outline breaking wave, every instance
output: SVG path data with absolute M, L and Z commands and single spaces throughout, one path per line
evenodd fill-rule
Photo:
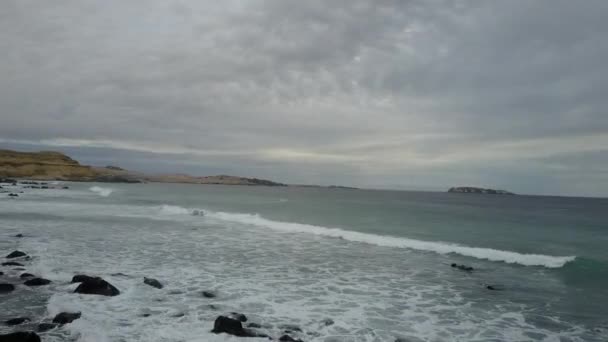
M 114 190 L 110 188 L 105 188 L 97 186 L 92 186 L 94 187 L 89 188 L 89 190 L 103 197 L 108 197 Z
M 517 264 L 528 266 L 541 266 L 549 268 L 559 268 L 574 260 L 576 256 L 555 256 L 536 254 L 526 254 L 489 248 L 471 247 L 445 242 L 425 241 L 399 237 L 379 235 L 345 230 L 338 228 L 332 228 L 305 224 L 268 220 L 256 214 L 244 214 L 220 212 L 206 212 L 207 216 L 212 218 L 249 225 L 268 228 L 279 231 L 298 233 L 306 233 L 324 236 L 340 238 L 350 241 L 372 244 L 380 246 L 411 249 L 434 252 L 440 254 L 449 254 L 453 253 L 485 260 Z

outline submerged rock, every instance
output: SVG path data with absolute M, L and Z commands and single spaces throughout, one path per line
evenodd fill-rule
M 50 284 L 51 282 L 50 280 L 42 278 L 33 278 L 24 282 L 24 285 L 31 286 L 41 286 Z
M 216 296 L 216 294 L 212 292 L 208 291 L 203 291 L 202 293 L 203 297 L 208 298 L 215 298 Z
M 56 324 L 48 323 L 40 323 L 37 328 L 37 331 L 40 332 L 45 332 L 53 329 L 57 327 L 57 325 Z
M 7 334 L 1 335 L 0 336 L 0 341 L 3 342 L 41 342 L 40 338 L 36 333 L 32 332 L 15 332 Z
M 470 272 L 474 270 L 474 268 L 469 266 L 463 265 L 459 265 L 455 263 L 452 263 L 451 266 L 452 268 L 456 268 L 465 271 Z
M 163 287 L 163 286 L 158 280 L 151 278 L 144 277 L 144 283 L 158 289 L 162 289 Z
M 68 324 L 81 317 L 81 313 L 80 312 L 72 313 L 67 312 L 63 312 L 56 315 L 53 320 L 53 323 L 56 323 L 60 325 Z
M 248 329 L 244 329 L 240 320 L 239 320 L 224 316 L 218 316 L 214 323 L 214 327 L 212 332 L 217 334 L 224 333 L 236 336 L 243 337 L 261 337 L 256 333 Z
M 5 324 L 9 326 L 19 325 L 29 321 L 31 320 L 27 317 L 20 317 L 16 318 L 10 319 L 6 321 L 5 320 Z
M 4 262 L 0 265 L 5 266 L 24 266 L 23 264 L 16 262 L 10 261 L 8 262 Z
M 107 296 L 115 296 L 120 294 L 120 291 L 115 287 L 106 281 L 101 278 L 97 277 L 91 277 L 83 280 L 79 286 L 74 290 L 75 293 L 88 294 L 102 295 Z
M 12 284 L 0 283 L 0 293 L 6 293 L 11 292 L 15 290 L 15 286 Z
M 16 258 L 26 256 L 27 254 L 21 251 L 16 250 L 16 251 L 11 252 L 10 254 L 5 257 L 7 258 Z
M 304 342 L 300 339 L 295 339 L 292 337 L 288 335 L 284 335 L 279 338 L 279 341 L 286 342 Z

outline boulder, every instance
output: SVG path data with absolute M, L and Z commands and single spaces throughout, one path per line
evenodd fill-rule
M 24 285 L 29 286 L 41 286 L 50 284 L 51 282 L 50 280 L 42 278 L 33 278 L 24 282 Z
M 15 290 L 15 286 L 12 284 L 0 283 L 0 293 L 6 293 L 11 292 Z
M 29 321 L 31 320 L 27 317 L 20 317 L 16 318 L 10 319 L 6 321 L 5 320 L 5 324 L 9 326 L 19 325 Z
M 17 250 L 10 253 L 10 254 L 5 257 L 7 258 L 16 258 L 26 256 L 26 253 Z
M 93 278 L 85 279 L 80 284 L 74 291 L 75 293 L 88 294 L 102 295 L 107 296 L 115 296 L 120 294 L 120 291 L 115 287 L 103 279 L 98 277 Z
M 224 333 L 236 336 L 243 337 L 259 337 L 259 335 L 252 331 L 243 328 L 241 320 L 239 320 L 224 316 L 220 316 L 216 318 L 212 332 L 217 334 Z
M 57 325 L 56 324 L 48 323 L 40 323 L 37 328 L 37 331 L 40 332 L 45 332 L 53 329 L 57 327 Z
M 94 279 L 97 277 L 87 276 L 89 275 L 84 275 L 80 274 L 82 275 L 76 275 L 72 278 L 71 282 L 74 283 L 80 283 L 85 281 L 89 281 Z
M 0 336 L 0 341 L 3 342 L 40 342 L 41 340 L 39 336 L 37 334 L 33 332 L 28 332 L 22 331 L 20 332 L 15 332 L 7 334 L 1 335 Z
M 215 298 L 216 296 L 216 294 L 212 292 L 208 291 L 203 291 L 202 293 L 203 297 L 208 298 Z
M 233 312 L 232 312 L 227 316 L 230 318 L 237 320 L 241 322 L 247 322 L 248 319 L 247 316 L 241 313 Z
M 158 289 L 162 289 L 163 287 L 163 286 L 158 280 L 151 278 L 144 277 L 144 283 Z
M 303 342 L 303 341 L 299 339 L 295 339 L 292 337 L 288 335 L 284 335 L 279 338 L 279 341 L 286 342 Z
M 57 324 L 62 325 L 70 323 L 75 320 L 80 318 L 82 313 L 78 312 L 74 313 L 67 312 L 63 312 L 58 314 L 54 317 L 54 318 L 52 322 Z
M 25 278 L 29 278 L 36 277 L 32 274 L 28 273 L 22 273 L 20 276 L 20 278 L 24 279 Z

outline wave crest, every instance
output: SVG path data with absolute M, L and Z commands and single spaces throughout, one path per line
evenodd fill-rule
M 575 260 L 576 256 L 553 256 L 538 254 L 529 254 L 479 247 L 471 247 L 443 242 L 424 241 L 399 237 L 379 235 L 345 230 L 338 228 L 333 228 L 304 224 L 268 220 L 256 214 L 241 214 L 221 212 L 207 212 L 207 216 L 221 220 L 262 227 L 285 232 L 306 233 L 324 236 L 342 238 L 349 241 L 365 243 L 388 247 L 403 248 L 434 252 L 440 254 L 449 254 L 453 253 L 485 260 L 517 264 L 528 266 L 541 266 L 549 268 L 558 268 L 563 266 L 567 263 Z
M 92 186 L 94 187 L 89 188 L 89 190 L 99 195 L 99 196 L 106 197 L 110 196 L 110 195 L 114 190 L 110 188 L 105 188 L 97 186 Z

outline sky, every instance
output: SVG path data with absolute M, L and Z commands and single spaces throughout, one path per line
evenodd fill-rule
M 64 151 L 87 165 L 116 165 L 139 171 L 189 173 L 195 175 L 228 174 L 302 184 L 335 184 L 374 188 L 443 191 L 452 186 L 466 185 L 508 189 L 520 193 L 608 197 L 608 1 L 515 0 L 511 1 L 424 1 L 302 0 L 236 1 L 169 0 L 126 1 L 122 0 L 2 0 L 0 8 L 0 148 Z

